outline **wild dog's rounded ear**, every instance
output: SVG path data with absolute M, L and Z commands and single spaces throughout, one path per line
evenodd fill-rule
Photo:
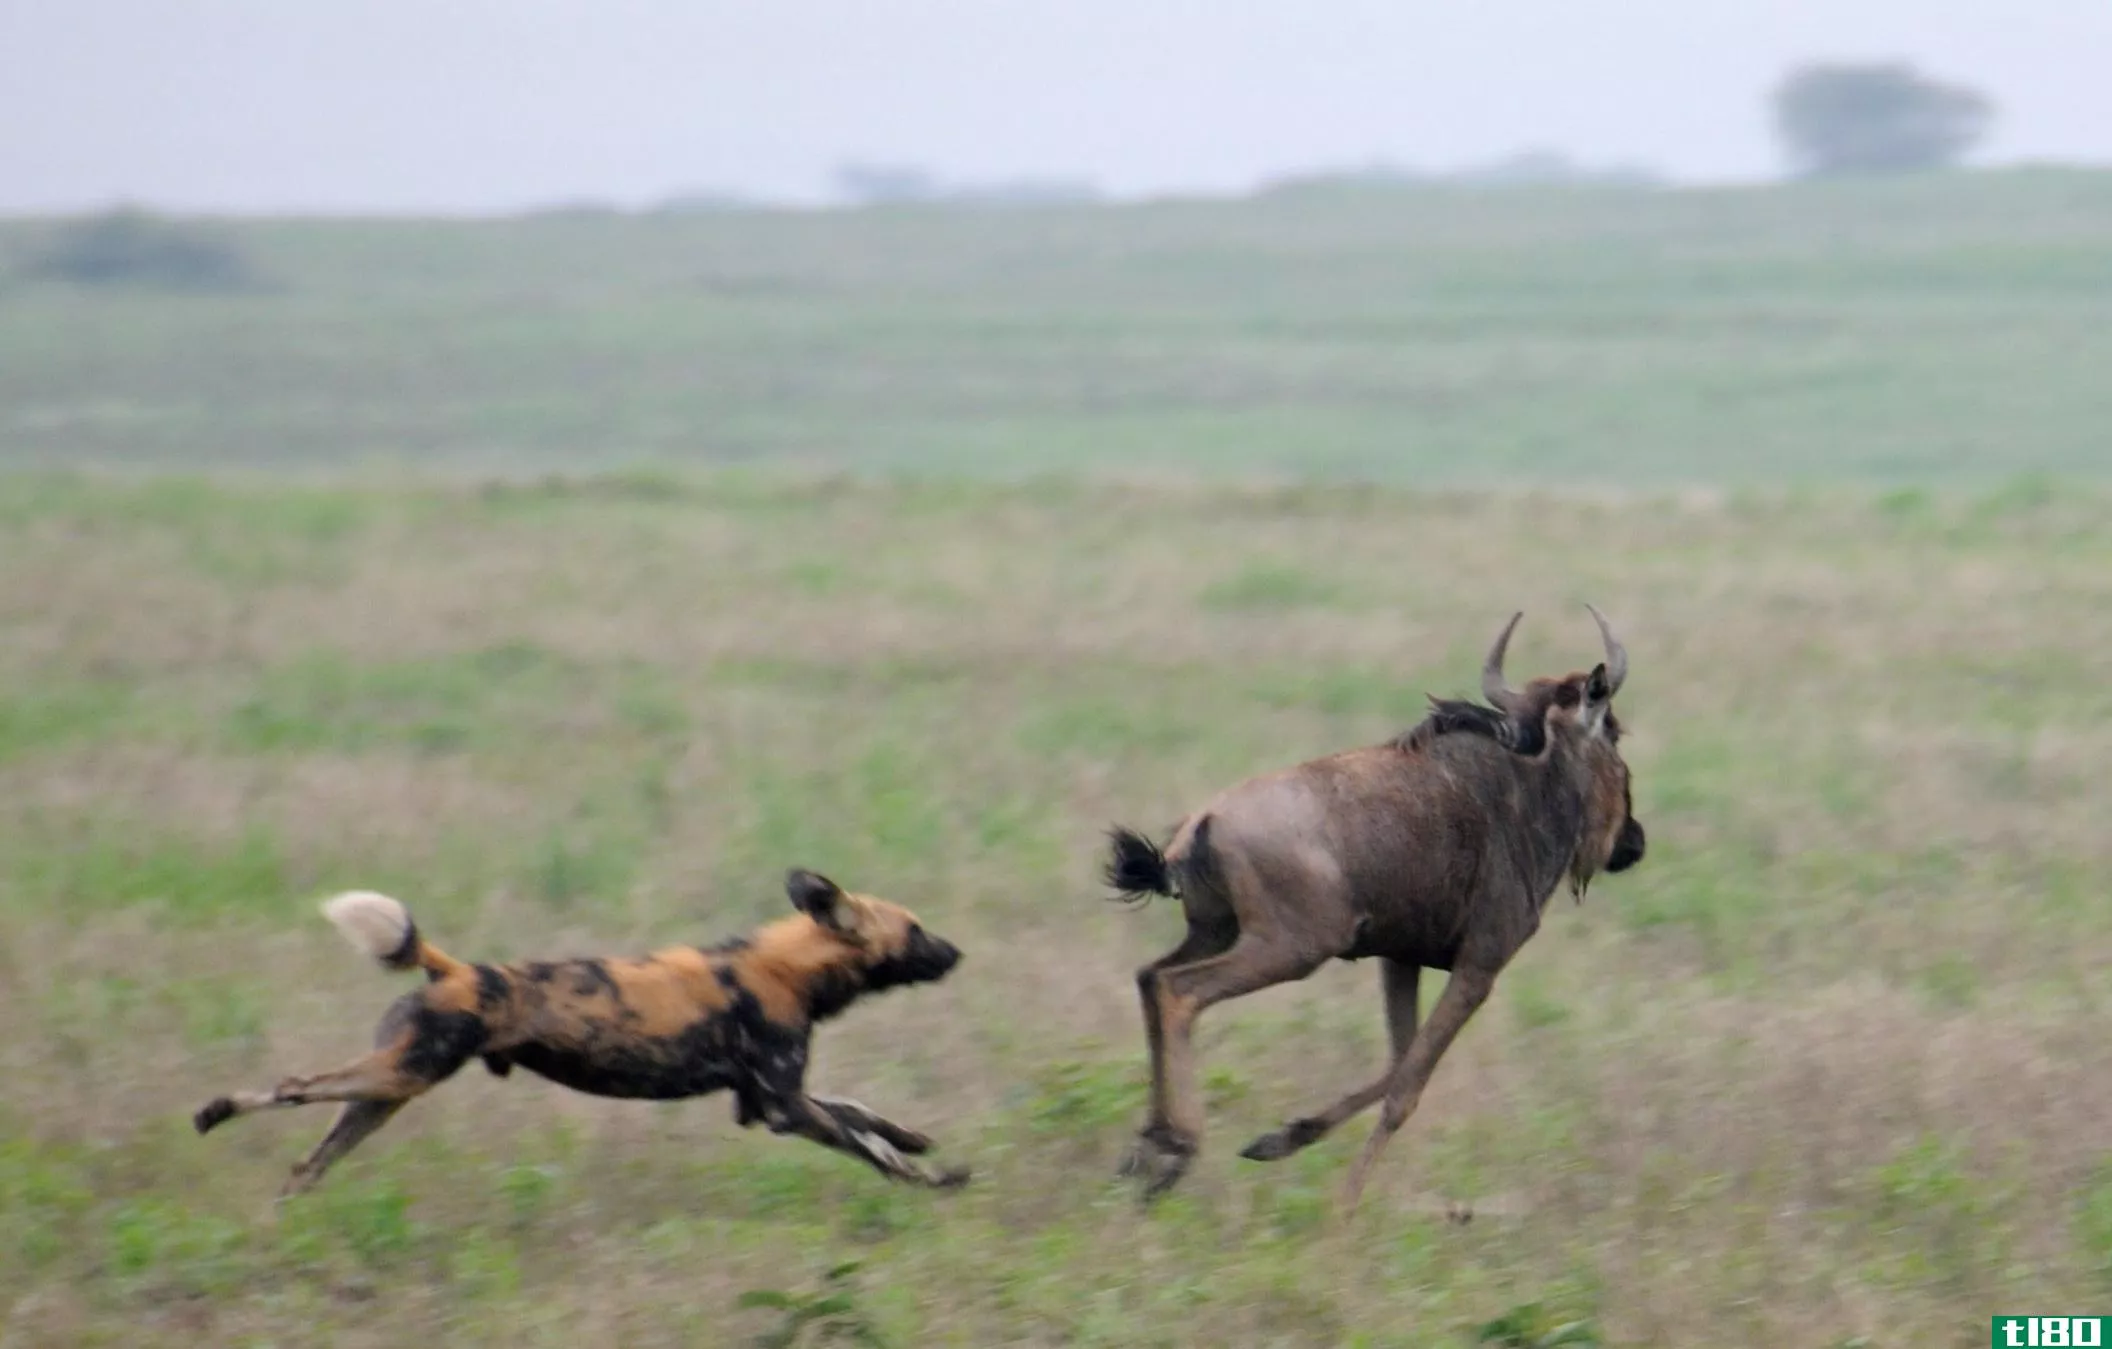
M 793 905 L 822 925 L 840 929 L 843 925 L 840 905 L 845 896 L 841 887 L 824 876 L 808 870 L 795 868 L 787 872 L 786 891 Z

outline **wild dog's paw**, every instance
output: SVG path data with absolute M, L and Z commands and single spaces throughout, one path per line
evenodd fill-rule
M 928 1153 L 935 1145 L 933 1140 L 926 1135 L 898 1126 L 892 1126 L 884 1135 L 901 1152 L 911 1155 L 920 1155 Z
M 235 1116 L 236 1109 L 231 1099 L 225 1096 L 214 1099 L 194 1114 L 193 1123 L 197 1133 L 202 1135 Z

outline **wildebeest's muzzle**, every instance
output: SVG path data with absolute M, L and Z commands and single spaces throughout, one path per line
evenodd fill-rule
M 1642 825 L 1631 815 L 1625 820 L 1604 869 L 1610 873 L 1619 873 L 1633 866 L 1643 859 L 1645 851 L 1645 835 Z

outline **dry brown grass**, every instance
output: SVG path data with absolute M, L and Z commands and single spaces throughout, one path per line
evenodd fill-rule
M 0 541 L 0 1025 L 0 1342 L 733 1343 L 770 1323 L 733 1305 L 742 1289 L 803 1286 L 836 1259 L 864 1260 L 859 1301 L 898 1345 L 1471 1343 L 1473 1326 L 1534 1300 L 1623 1344 L 1969 1344 L 1992 1313 L 2101 1310 L 2112 1293 L 2112 916 L 2104 908 L 2110 507 L 2102 498 L 1565 500 L 1308 491 L 891 488 L 712 480 L 688 489 L 308 492 L 25 484 Z M 1395 731 L 1430 692 L 1464 691 L 1494 624 L 1524 606 L 1517 669 L 1570 668 L 1592 655 L 1585 597 L 1620 621 L 1637 661 L 1625 702 L 1650 860 L 1555 913 L 1446 1061 L 1354 1223 L 1331 1226 L 1325 1209 L 1359 1129 L 1275 1170 L 1235 1160 L 1239 1143 L 1370 1072 L 1382 1044 L 1374 973 L 1342 965 L 1211 1014 L 1202 1036 L 1214 1133 L 1187 1187 L 1148 1216 L 1108 1176 L 1143 1103 L 1131 967 L 1172 943 L 1173 915 L 1101 905 L 1092 876 L 1105 823 L 1159 826 L 1235 776 Z M 949 1198 L 894 1191 L 842 1160 L 733 1129 L 724 1102 L 642 1107 L 466 1073 L 359 1152 L 301 1212 L 267 1226 L 263 1200 L 324 1117 L 263 1118 L 200 1142 L 183 1116 L 211 1092 L 346 1057 L 395 988 L 339 948 L 311 901 L 341 884 L 395 889 L 451 950 L 492 958 L 718 937 L 778 911 L 777 874 L 797 862 L 913 905 L 970 953 L 952 981 L 864 1006 L 821 1038 L 818 1079 L 935 1131 L 980 1179 Z M 1465 1228 L 1430 1212 L 1444 1196 L 1500 1201 Z

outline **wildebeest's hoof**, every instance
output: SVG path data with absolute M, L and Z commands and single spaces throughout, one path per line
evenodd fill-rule
M 1148 1206 L 1173 1188 L 1184 1177 L 1192 1159 L 1192 1154 L 1176 1153 L 1163 1153 L 1158 1156 L 1154 1172 L 1144 1185 L 1140 1195 L 1140 1202 Z
M 950 1189 L 964 1187 L 972 1177 L 972 1169 L 965 1166 L 956 1166 L 940 1171 L 930 1182 L 935 1188 Z
M 1118 1179 L 1130 1179 L 1145 1173 L 1148 1168 L 1149 1151 L 1142 1140 L 1138 1140 L 1127 1149 L 1117 1166 L 1115 1174 Z
M 1148 1131 L 1138 1137 L 1118 1169 L 1118 1175 L 1124 1179 L 1142 1179 L 1141 1201 L 1148 1204 L 1174 1186 L 1185 1174 L 1195 1154 L 1195 1145 L 1167 1132 Z
M 1300 1119 L 1289 1123 L 1280 1129 L 1256 1138 L 1240 1151 L 1240 1157 L 1254 1161 L 1270 1161 L 1281 1160 L 1306 1147 L 1323 1136 L 1325 1130 L 1318 1120 Z
M 202 1135 L 233 1117 L 236 1112 L 233 1102 L 227 1096 L 215 1099 L 196 1112 L 193 1119 L 194 1127 L 198 1133 Z

